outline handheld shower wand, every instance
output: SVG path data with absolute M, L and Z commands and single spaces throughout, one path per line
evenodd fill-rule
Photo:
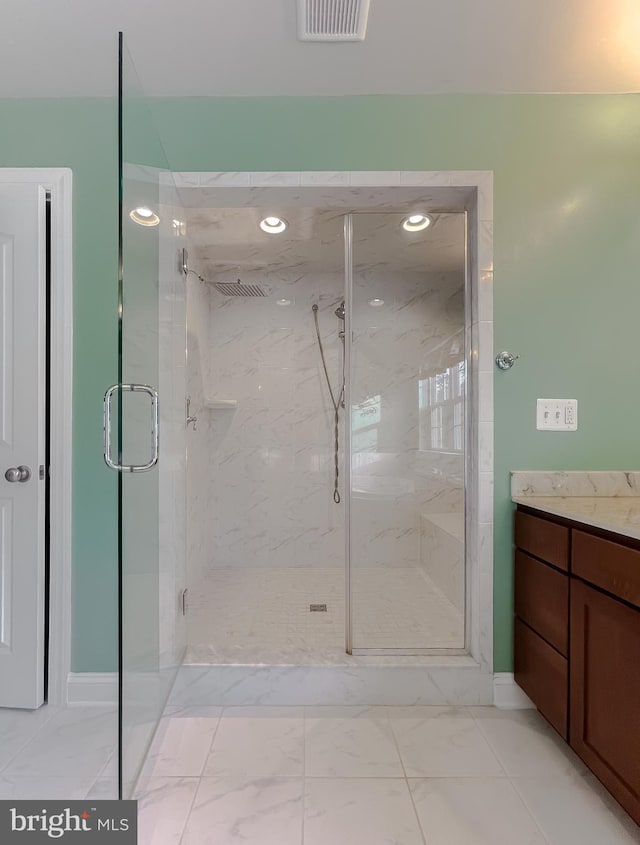
M 343 345 L 342 368 L 342 383 L 340 392 L 337 399 L 334 393 L 329 375 L 319 328 L 318 315 L 318 305 L 314 304 L 312 308 L 314 319 L 316 334 L 325 376 L 331 400 L 334 410 L 334 485 L 333 500 L 338 505 L 341 500 L 339 489 L 339 435 L 340 407 L 345 408 L 345 359 L 344 350 L 345 336 L 344 331 L 338 332 Z M 344 300 L 334 312 L 340 320 L 345 321 L 345 305 Z

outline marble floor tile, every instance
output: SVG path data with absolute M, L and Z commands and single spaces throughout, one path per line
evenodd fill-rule
M 397 748 L 385 708 L 339 707 L 311 707 L 306 709 L 305 734 L 305 773 L 307 777 L 403 777 L 404 775 Z
M 110 756 L 100 774 L 100 778 L 109 777 L 117 777 L 118 773 L 118 748 L 116 746 Z
M 28 775 L 14 777 L 4 774 L 0 774 L 0 800 L 14 799 L 19 800 L 51 800 L 55 799 L 68 800 L 77 800 L 85 798 L 95 782 L 90 778 L 84 778 Z M 108 797 L 117 798 L 117 794 Z
M 138 813 L 138 845 L 179 845 L 193 802 L 199 783 L 198 778 L 155 778 L 150 781 L 143 797 L 139 800 Z
M 230 707 L 224 709 L 203 777 L 151 777 L 140 795 L 141 845 L 422 845 L 564 845 L 640 845 L 640 830 L 585 769 L 568 756 L 557 762 L 554 738 L 533 714 L 508 713 L 482 708 L 413 706 L 409 707 Z M 0 775 L 0 797 L 19 797 L 23 784 L 29 784 L 27 796 L 38 781 L 51 789 L 46 794 L 57 798 L 61 777 L 9 777 L 6 772 Z M 486 732 L 502 751 L 506 765 L 517 766 L 520 754 L 534 758 L 531 767 L 542 772 L 539 776 L 507 777 L 473 717 L 479 722 L 493 722 Z M 517 751 L 515 762 L 503 751 L 510 738 L 493 724 L 507 724 Z M 168 715 L 202 719 L 203 708 L 183 708 Z M 101 783 L 109 769 L 107 764 L 89 794 L 101 798 Z M 187 746 L 195 747 L 196 724 L 191 725 Z M 409 780 L 405 777 L 395 748 L 397 739 Z M 70 778 L 68 785 L 80 790 L 84 783 Z M 210 725 L 204 725 L 204 745 L 209 741 Z M 269 774 L 295 770 L 296 777 Z M 306 756 L 306 780 L 300 776 Z M 397 776 L 381 774 L 391 769 Z M 207 776 L 210 769 L 222 774 Z
M 569 747 L 556 733 L 536 710 L 500 710 L 493 707 L 471 707 L 470 711 L 481 731 L 493 749 L 508 775 L 513 776 L 561 775 L 576 772 L 587 773 L 586 767 Z
M 149 754 L 149 765 L 145 767 L 145 777 L 155 778 L 168 777 L 199 777 L 202 773 L 220 718 L 222 707 L 185 707 L 169 711 L 162 719 Z
M 86 794 L 87 798 L 98 800 L 114 800 L 118 799 L 118 789 L 119 787 L 117 774 L 114 776 L 101 776 L 94 782 Z
M 304 824 L 304 845 L 424 845 L 406 781 L 402 779 L 369 778 L 365 779 L 311 779 L 306 780 Z
M 58 711 L 20 752 L 3 772 L 6 776 L 67 777 L 96 780 L 117 746 L 117 718 L 114 708 L 90 707 L 72 707 Z
M 196 796 L 180 845 L 300 845 L 302 833 L 303 789 L 303 778 L 289 779 L 262 778 L 253 780 L 218 778 L 202 778 Z
M 388 708 L 390 721 L 397 740 L 400 753 L 407 777 L 479 777 L 504 776 L 504 772 L 494 753 L 466 708 L 462 707 L 426 707 Z
M 512 782 L 547 839 L 549 845 L 619 845 L 638 845 L 640 841 L 640 830 L 609 796 L 605 795 L 593 777 L 589 775 L 585 777 L 531 777 L 513 778 Z
M 409 782 L 419 820 L 427 843 L 454 845 L 546 845 L 546 840 L 512 784 L 505 778 L 433 778 Z
M 59 710 L 54 707 L 46 705 L 36 710 L 22 710 L 6 708 L 0 708 L 0 771 L 2 771 L 20 751 L 35 735 Z
M 118 798 L 119 788 L 119 776 L 118 751 L 116 747 L 87 794 L 86 798 L 93 798 L 97 800 L 114 800 Z
M 304 711 L 302 707 L 229 707 L 224 710 L 204 771 L 205 776 L 228 777 L 299 777 L 303 775 L 304 743 Z

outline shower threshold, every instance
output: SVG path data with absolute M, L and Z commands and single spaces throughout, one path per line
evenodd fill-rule
M 229 662 L 210 662 L 222 656 L 208 651 L 208 662 L 186 663 L 180 667 L 168 704 L 174 706 L 328 705 L 333 706 L 356 705 L 446 705 L 457 704 L 476 705 L 491 704 L 493 700 L 493 676 L 490 667 L 481 665 L 469 655 L 389 656 L 350 656 L 339 650 L 326 649 L 318 653 L 303 652 L 297 655 L 294 664 L 291 651 L 282 655 L 280 664 L 271 653 L 268 664 L 262 661 L 257 651 L 249 661 L 249 653 L 241 649 L 233 659 L 230 653 L 225 654 Z
M 194 645 L 188 647 L 182 665 L 249 666 L 284 667 L 297 666 L 315 667 L 322 666 L 346 667 L 380 665 L 384 666 L 411 665 L 417 666 L 443 665 L 447 660 L 451 660 L 453 665 L 460 665 L 460 658 L 469 656 L 461 649 L 432 650 L 427 654 L 414 649 L 415 653 L 408 653 L 410 649 L 403 649 L 403 654 L 388 652 L 384 654 L 349 654 L 342 648 L 335 646 L 312 648 L 279 647 L 243 645 L 217 647 L 210 645 Z

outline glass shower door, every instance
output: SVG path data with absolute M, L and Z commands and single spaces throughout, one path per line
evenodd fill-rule
M 460 651 L 465 648 L 465 488 L 467 351 L 465 217 L 464 213 L 433 213 L 407 225 L 408 212 L 353 213 L 347 223 L 347 244 L 352 256 L 347 258 L 347 293 L 351 343 L 349 351 L 350 465 L 350 533 L 348 563 L 351 647 L 356 652 L 398 653 Z
M 110 424 L 114 435 L 106 440 L 118 453 L 107 450 L 107 461 L 119 474 L 120 650 L 120 779 L 123 798 L 131 795 L 166 700 L 182 650 L 184 634 L 177 597 L 184 567 L 184 450 L 179 449 L 184 425 L 184 376 L 185 332 L 184 286 L 178 263 L 185 229 L 173 181 L 147 100 L 143 95 L 131 57 L 120 35 L 119 116 L 120 233 L 119 250 L 119 380 L 106 399 L 107 432 Z

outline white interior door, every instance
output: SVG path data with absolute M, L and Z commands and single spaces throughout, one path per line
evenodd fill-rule
M 34 184 L 1 184 L 0 189 L 0 707 L 38 708 L 44 701 L 45 631 L 45 481 L 40 478 L 39 468 L 45 464 L 46 410 L 45 382 L 46 366 L 45 222 L 46 192 L 42 186 Z

